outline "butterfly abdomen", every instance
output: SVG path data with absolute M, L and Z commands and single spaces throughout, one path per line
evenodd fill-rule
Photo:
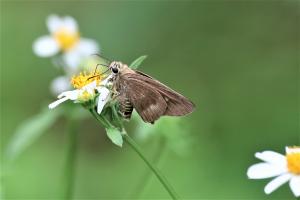
M 133 106 L 129 100 L 128 98 L 125 99 L 119 102 L 120 104 L 119 110 L 122 115 L 125 119 L 130 119 L 131 117 L 132 112 L 133 110 Z

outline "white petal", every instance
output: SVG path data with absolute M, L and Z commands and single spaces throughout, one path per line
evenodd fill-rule
M 272 192 L 285 183 L 291 178 L 291 175 L 287 173 L 277 177 L 267 184 L 264 189 L 265 193 L 268 194 L 272 193 Z
M 48 108 L 49 106 L 49 109 L 53 109 L 54 108 L 65 101 L 69 99 L 68 97 L 63 97 L 65 98 L 62 98 L 50 104 L 49 104 Z
M 97 89 L 100 94 L 98 98 L 97 111 L 98 115 L 99 114 L 102 112 L 103 108 L 109 99 L 110 90 L 104 87 L 100 87 Z
M 50 86 L 50 88 L 51 92 L 55 95 L 57 95 L 65 91 L 70 89 L 71 87 L 69 78 L 65 76 L 61 76 L 56 78 L 52 81 L 52 82 Z
M 50 15 L 47 19 L 46 23 L 49 31 L 50 33 L 54 33 L 60 29 L 62 26 L 63 28 L 63 22 L 62 18 L 58 17 L 60 16 L 54 15 Z
M 109 75 L 107 78 L 102 81 L 101 80 L 101 85 L 105 86 L 106 85 L 108 84 L 108 80 L 109 82 L 112 77 L 112 75 Z
M 88 84 L 81 88 L 84 90 L 89 89 L 87 90 L 92 90 L 96 89 L 97 83 L 98 82 L 94 81 Z
M 63 27 L 72 33 L 77 33 L 78 31 L 78 25 L 76 21 L 73 17 L 67 16 L 63 18 Z
M 260 159 L 266 162 L 273 163 L 280 163 L 284 165 L 286 164 L 286 159 L 284 155 L 283 157 L 283 155 L 273 151 L 265 151 L 260 153 L 260 152 L 255 154 L 255 157 Z
M 72 51 L 69 51 L 64 54 L 63 55 L 63 60 L 66 64 L 68 71 L 73 72 L 71 71 L 76 72 L 80 65 L 82 61 L 82 57 L 79 52 L 75 50 L 70 50 Z
M 296 197 L 299 197 L 300 195 L 300 175 L 292 177 L 289 183 L 291 189 L 293 193 Z
M 294 146 L 296 147 L 286 147 L 286 154 L 293 153 L 300 153 L 300 147 Z
M 94 40 L 81 38 L 77 45 L 63 55 L 63 59 L 66 64 L 72 71 L 76 71 L 77 68 L 81 66 L 79 65 L 85 61 L 85 59 L 86 59 L 92 55 L 92 54 L 99 53 L 99 49 L 98 45 Z
M 77 49 L 80 53 L 81 54 L 85 56 L 91 56 L 91 54 L 94 54 L 99 53 L 100 50 L 98 45 L 96 41 L 91 39 L 83 38 L 81 38 L 76 48 L 77 48 Z
M 90 86 L 87 85 L 83 87 L 79 90 L 80 92 L 79 91 L 79 96 L 81 96 L 86 92 L 91 95 L 89 96 L 92 97 L 95 95 L 95 90 L 96 88 L 90 84 L 89 83 Z
M 287 170 L 285 166 L 272 164 L 266 163 L 257 163 L 259 164 L 255 164 L 249 167 L 247 174 L 248 178 L 253 179 L 261 179 L 273 177 L 281 174 L 287 172 Z
M 74 90 L 70 91 L 67 91 L 62 93 L 57 97 L 59 98 L 68 97 L 68 99 L 73 100 L 77 100 L 78 96 L 80 92 L 80 90 Z
M 35 54 L 41 57 L 47 57 L 52 56 L 59 52 L 59 48 L 60 49 L 58 44 L 54 39 L 53 37 L 47 36 L 43 36 L 34 41 L 33 46 L 33 50 Z

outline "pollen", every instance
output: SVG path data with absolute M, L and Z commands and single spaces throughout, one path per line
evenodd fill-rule
M 99 84 L 101 80 L 101 76 L 100 76 L 99 72 L 93 73 L 88 73 L 83 72 L 76 76 L 73 76 L 71 80 L 71 84 L 72 84 L 74 88 L 79 89 L 80 89 L 86 85 L 93 82 L 94 81 L 96 81 L 97 85 Z
M 85 102 L 91 99 L 93 95 L 87 91 L 85 90 L 79 95 L 78 100 Z
M 300 175 L 300 153 L 299 151 L 297 152 L 290 152 L 286 154 L 287 164 L 288 171 L 294 174 L 299 175 Z
M 73 33 L 64 28 L 61 28 L 61 29 L 54 33 L 54 37 L 59 44 L 60 46 L 63 51 L 67 51 L 73 47 L 74 47 L 75 44 L 78 43 L 80 37 L 78 32 Z

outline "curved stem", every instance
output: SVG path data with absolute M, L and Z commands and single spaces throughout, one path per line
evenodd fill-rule
M 75 172 L 75 168 L 77 149 L 77 145 L 78 141 L 77 139 L 78 133 L 76 125 L 77 122 L 72 119 L 69 119 L 68 126 L 68 144 L 66 156 L 65 170 L 64 175 L 64 185 L 65 183 L 64 192 L 64 199 L 68 200 L 72 199 L 74 187 Z
M 149 184 L 152 176 L 151 177 L 151 172 L 147 170 L 140 176 L 142 177 L 134 189 L 131 194 L 132 198 L 133 196 L 138 199 L 140 199 L 139 198 L 145 190 Z M 165 138 L 161 137 L 160 136 L 157 146 L 156 151 L 154 154 L 152 161 L 153 164 L 157 166 L 165 154 L 166 152 L 166 142 Z
M 156 176 L 161 183 L 168 192 L 172 198 L 173 199 L 179 199 L 179 197 L 163 175 L 161 173 L 145 156 L 144 154 L 139 147 L 135 142 L 128 134 L 124 134 L 123 137 L 125 142 L 134 150 L 147 165 Z
M 110 127 L 110 123 L 103 117 L 97 113 L 95 109 L 90 109 L 90 111 L 95 118 L 104 125 L 105 129 L 106 128 Z
M 128 134 L 121 133 L 124 140 L 140 157 L 147 165 L 156 176 L 161 183 L 170 195 L 174 200 L 179 199 L 179 197 L 163 175 L 161 173 L 146 157 L 134 140 L 130 138 Z M 90 109 L 90 111 L 95 118 L 107 128 L 115 127 L 104 117 L 98 114 L 95 109 Z M 120 127 L 123 132 L 124 129 L 123 125 L 121 121 L 121 120 L 118 115 L 114 109 L 113 114 L 115 118 L 122 127 Z

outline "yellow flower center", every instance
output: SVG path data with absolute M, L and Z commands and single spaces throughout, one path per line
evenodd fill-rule
M 300 175 L 300 152 L 293 152 L 286 154 L 287 164 L 287 165 L 289 172 L 299 175 Z
M 98 72 L 94 73 L 90 73 L 88 74 L 84 72 L 82 73 L 81 73 L 77 76 L 73 76 L 71 80 L 71 84 L 72 84 L 74 88 L 79 89 L 80 89 L 86 85 L 96 80 L 97 86 L 100 83 L 101 79 L 100 73 Z
M 93 95 L 93 94 L 90 93 L 86 90 L 85 90 L 79 95 L 78 100 L 85 102 L 91 99 L 92 99 Z
M 61 29 L 56 32 L 55 31 L 54 38 L 56 39 L 60 46 L 63 51 L 66 51 L 73 47 L 79 40 L 79 33 L 77 32 L 73 33 L 64 28 L 61 28 Z

